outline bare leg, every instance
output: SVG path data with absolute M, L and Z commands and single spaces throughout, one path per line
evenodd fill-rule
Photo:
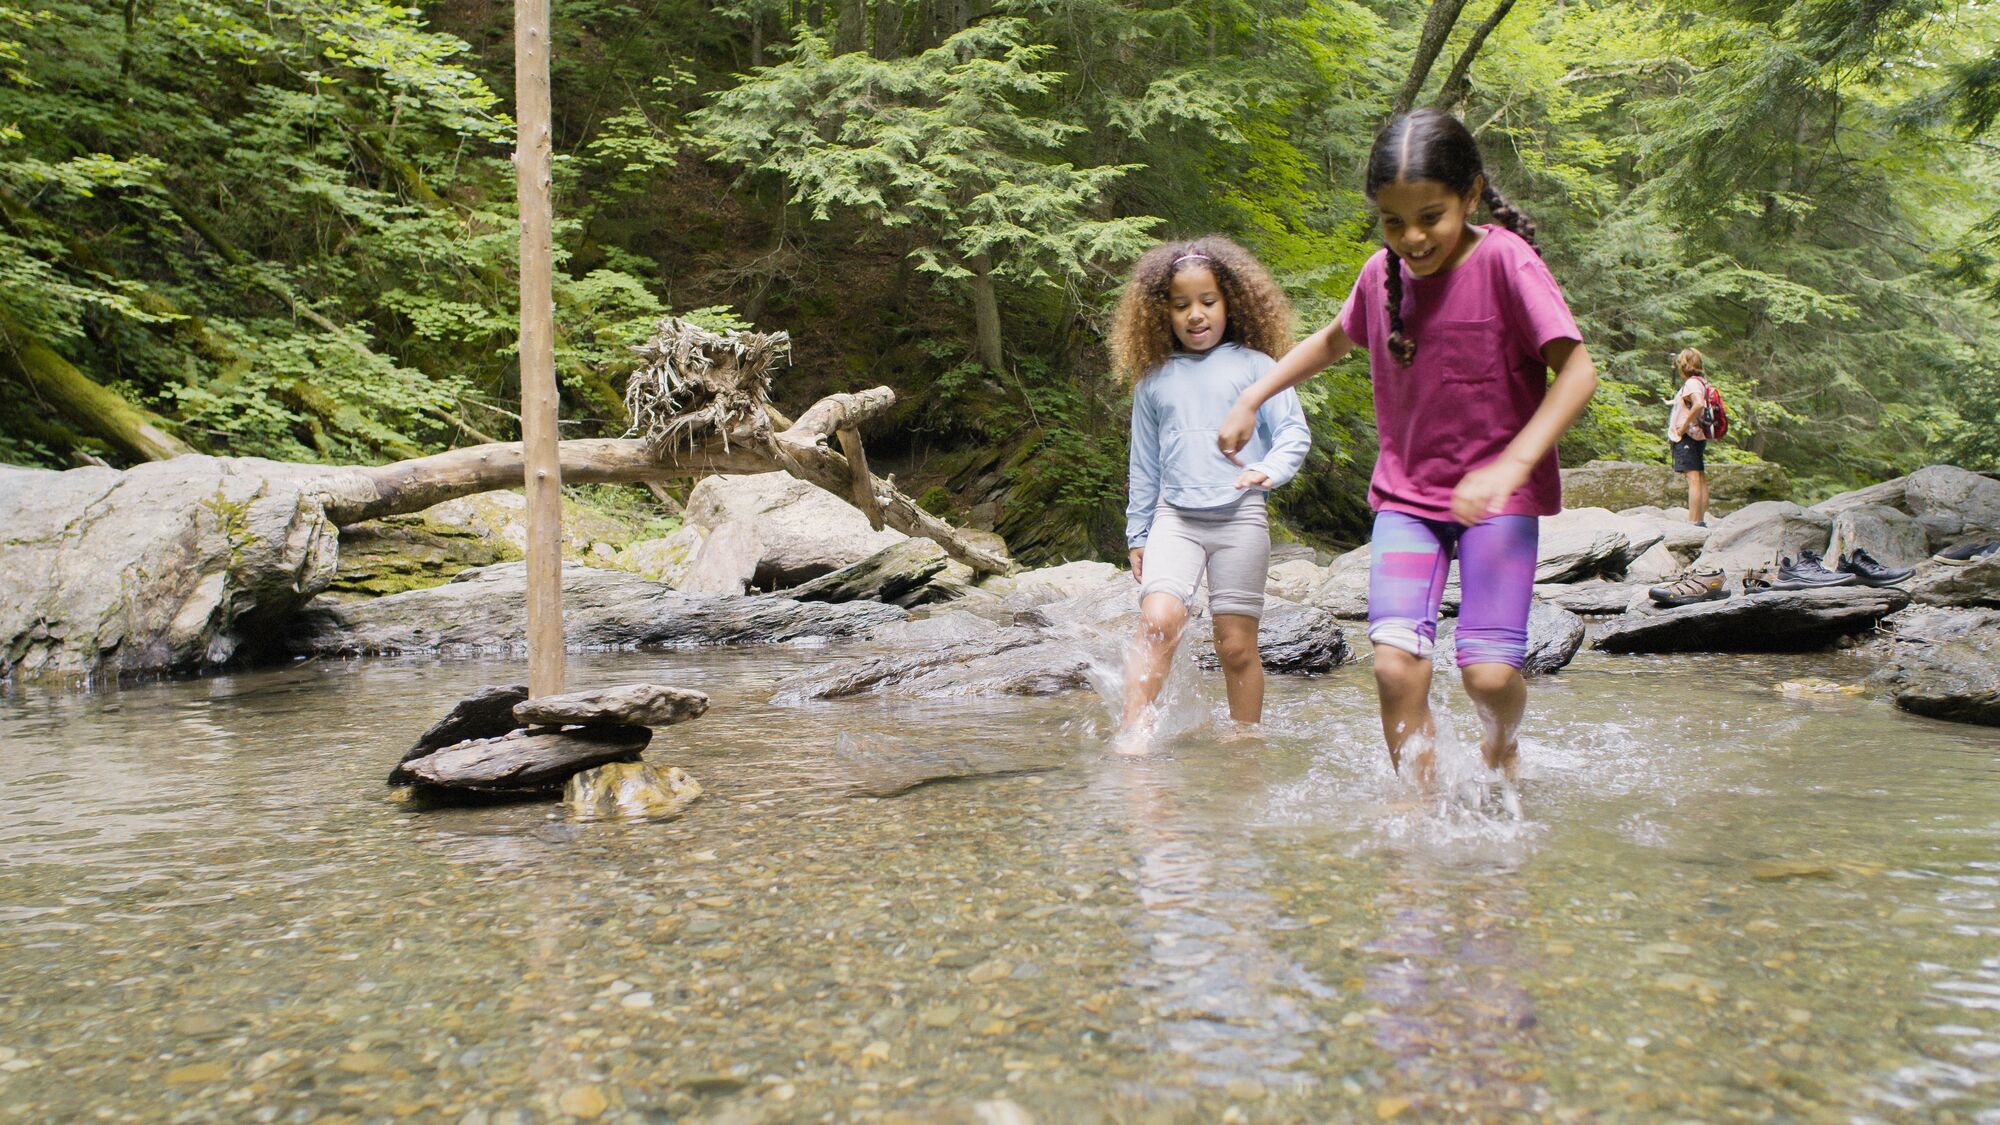
M 1213 618 L 1213 629 L 1217 654 L 1223 668 L 1231 719 L 1243 723 L 1260 722 L 1264 691 L 1264 675 L 1257 646 L 1258 618 L 1240 614 L 1216 614 Z
M 1709 493 L 1704 471 L 1691 471 L 1686 474 L 1689 496 L 1689 521 L 1698 523 L 1704 520 L 1708 504 Z
M 1124 697 L 1121 727 L 1130 728 L 1155 701 L 1160 691 L 1187 619 L 1187 608 L 1180 599 L 1169 593 L 1156 592 L 1146 597 L 1141 606 L 1141 622 L 1138 632 L 1128 647 L 1124 679 Z
M 1505 663 L 1490 662 L 1467 665 L 1461 668 L 1462 681 L 1480 716 L 1482 724 L 1482 755 L 1488 768 L 1502 771 L 1510 780 L 1515 777 L 1518 761 L 1517 733 L 1525 708 L 1525 684 L 1519 670 Z
M 1377 643 L 1374 647 L 1374 664 L 1383 731 L 1393 765 L 1400 771 L 1404 747 L 1412 738 L 1416 739 L 1413 770 L 1418 780 L 1428 789 L 1435 777 L 1435 725 L 1428 698 L 1432 677 L 1431 662 L 1397 648 Z

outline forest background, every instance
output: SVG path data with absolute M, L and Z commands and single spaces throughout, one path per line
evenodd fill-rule
M 896 415 L 870 434 L 871 453 L 936 512 L 997 525 L 1024 560 L 1120 556 L 1128 393 L 1107 374 L 1103 328 L 1123 267 L 1152 240 L 1220 231 L 1270 263 L 1312 329 L 1332 315 L 1377 239 L 1359 177 L 1372 132 L 1395 105 L 1446 105 L 1476 130 L 1495 182 L 1532 217 L 1599 364 L 1603 389 L 1561 455 L 1660 461 L 1671 349 L 1702 347 L 1735 418 L 1725 456 L 1783 464 L 1806 499 L 1938 461 L 2000 469 L 2000 5 L 1940 0 L 1432 0 L 559 0 L 554 33 L 558 361 L 566 437 L 623 433 L 622 385 L 635 345 L 661 315 L 792 333 L 796 360 L 775 386 L 781 407 L 884 382 L 899 391 Z M 518 434 L 510 4 L 486 0 L 403 5 L 369 0 L 0 0 L 0 461 L 60 468 L 94 456 L 117 465 L 189 451 L 365 464 Z M 1362 538 L 1373 440 L 1366 368 L 1354 359 L 1303 389 L 1318 440 L 1310 469 L 1279 497 L 1288 530 L 1330 544 Z

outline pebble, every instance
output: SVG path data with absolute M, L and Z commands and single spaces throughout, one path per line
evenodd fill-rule
M 177 1033 L 190 1036 L 203 1036 L 216 1034 L 226 1030 L 230 1025 L 228 1021 L 213 1013 L 193 1013 L 177 1017 L 171 1024 L 172 1029 Z
M 1407 1112 L 1413 1106 L 1411 1101 L 1408 1097 L 1396 1096 L 1378 1100 L 1375 1108 L 1377 1119 L 1384 1121 L 1391 1120 Z
M 183 1066 L 170 1070 L 165 1077 L 165 1081 L 170 1085 L 204 1084 L 224 1080 L 228 1075 L 228 1069 L 223 1063 L 210 1062 Z
M 975 966 L 967 974 L 967 980 L 974 984 L 983 984 L 992 983 L 1007 978 L 1013 971 L 1013 966 L 1010 962 L 1000 959 L 993 959 Z
M 388 1060 L 386 1056 L 371 1051 L 359 1051 L 344 1055 L 337 1059 L 336 1065 L 341 1071 L 358 1075 L 368 1075 L 382 1073 L 388 1069 Z
M 1231 1078 L 1225 1085 L 1225 1094 L 1233 1100 L 1250 1102 L 1263 1100 L 1267 1094 L 1267 1090 L 1263 1083 L 1257 1079 L 1245 1077 Z
M 925 1026 L 936 1029 L 949 1028 L 958 1022 L 962 1014 L 962 1009 L 953 1005 L 940 1005 L 925 1009 L 919 1017 Z
M 609 1107 L 603 1092 L 597 1086 L 580 1086 L 568 1089 L 559 1098 L 558 1107 L 563 1113 L 571 1117 L 588 1120 L 599 1116 Z
M 621 1007 L 634 1010 L 651 1008 L 654 1004 L 654 994 L 650 992 L 634 992 L 623 996 L 620 1000 Z

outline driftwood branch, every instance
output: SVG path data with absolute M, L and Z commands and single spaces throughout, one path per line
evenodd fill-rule
M 806 411 L 792 426 L 758 445 L 712 433 L 656 456 L 640 439 L 579 439 L 560 442 L 561 472 L 564 483 L 635 483 L 722 473 L 749 474 L 785 470 L 869 512 L 862 487 L 885 525 L 907 534 L 932 539 L 951 557 L 984 573 L 1009 573 L 1015 568 L 1008 559 L 967 541 L 959 532 L 865 469 L 827 446 L 828 439 L 892 407 L 895 392 L 880 386 L 864 392 L 828 396 Z M 417 511 L 443 501 L 483 491 L 519 487 L 523 474 L 522 447 L 517 441 L 476 446 L 377 467 L 333 471 L 319 484 L 325 511 L 335 524 L 344 526 L 386 516 Z

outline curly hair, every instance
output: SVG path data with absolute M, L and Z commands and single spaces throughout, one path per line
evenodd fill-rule
M 1115 373 L 1132 386 L 1166 361 L 1175 344 L 1170 317 L 1170 295 L 1173 278 L 1186 270 L 1205 268 L 1213 274 L 1225 303 L 1226 324 L 1223 339 L 1280 358 L 1294 342 L 1294 319 L 1289 300 L 1267 270 L 1252 254 L 1224 236 L 1210 235 L 1158 245 L 1138 259 L 1115 310 L 1110 338 Z

